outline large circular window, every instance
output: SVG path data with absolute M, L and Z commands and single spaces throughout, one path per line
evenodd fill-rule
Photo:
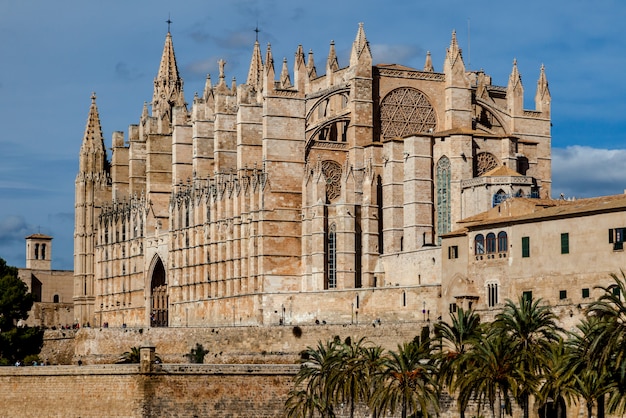
M 436 127 L 436 115 L 433 107 L 424 94 L 418 90 L 410 88 L 399 88 L 392 91 L 384 97 L 381 103 L 381 122 L 382 138 L 400 137 L 416 133 L 425 133 L 434 131 Z

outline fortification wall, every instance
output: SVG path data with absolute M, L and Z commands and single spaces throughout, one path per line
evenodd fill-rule
M 0 417 L 20 418 L 25 417 L 160 417 L 164 416 L 187 417 L 211 416 L 246 417 L 279 417 L 294 375 L 298 366 L 274 365 L 162 365 L 150 373 L 140 373 L 140 365 L 93 365 L 86 366 L 0 367 L 0 387 L 7 389 L 0 391 Z
M 75 351 L 72 361 L 75 365 L 79 359 L 85 364 L 98 364 L 113 363 L 119 359 L 122 353 L 133 347 L 149 343 L 155 346 L 157 353 L 165 363 L 188 363 L 186 356 L 198 343 L 210 352 L 205 358 L 205 363 L 232 363 L 236 364 L 283 363 L 293 364 L 298 361 L 300 352 L 310 346 L 315 347 L 320 340 L 325 341 L 339 335 L 340 339 L 365 337 L 374 343 L 388 349 L 397 349 L 397 344 L 411 340 L 420 333 L 423 326 L 433 326 L 431 321 L 420 321 L 392 324 L 367 322 L 367 324 L 282 326 L 261 327 L 178 328 L 84 328 L 76 332 L 74 343 Z M 55 353 L 53 346 L 68 342 L 61 339 L 54 341 L 47 339 L 44 347 L 45 353 Z M 48 357 L 51 363 L 69 364 L 66 360 L 57 361 L 52 357 Z M 66 348 L 57 350 L 57 352 L 67 352 Z

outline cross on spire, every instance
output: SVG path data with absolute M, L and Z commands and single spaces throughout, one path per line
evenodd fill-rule
M 171 21 L 169 13 L 168 14 L 168 20 L 166 22 L 168 25 L 168 33 L 170 33 L 170 29 L 172 21 Z
M 256 34 L 255 35 L 256 39 L 255 39 L 258 43 L 258 37 L 260 30 L 258 27 L 258 21 L 257 24 L 254 30 Z

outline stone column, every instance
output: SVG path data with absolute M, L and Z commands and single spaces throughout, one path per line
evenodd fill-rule
M 149 373 L 153 371 L 153 366 L 155 358 L 155 346 L 148 342 L 144 342 L 140 349 L 140 373 Z

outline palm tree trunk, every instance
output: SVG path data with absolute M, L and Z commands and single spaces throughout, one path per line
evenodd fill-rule
M 406 398 L 403 398 L 402 409 L 402 418 L 407 418 L 407 405 Z
M 604 418 L 605 414 L 605 395 L 600 395 L 597 400 L 597 418 Z
M 523 414 L 524 418 L 529 418 L 529 396 L 527 393 L 522 395 L 522 404 Z
M 503 418 L 502 408 L 502 404 L 501 393 L 498 389 L 498 418 Z M 492 412 L 493 418 L 495 418 L 495 409 L 492 404 Z
M 589 401 L 587 401 L 587 418 L 592 418 L 593 404 L 593 402 Z

